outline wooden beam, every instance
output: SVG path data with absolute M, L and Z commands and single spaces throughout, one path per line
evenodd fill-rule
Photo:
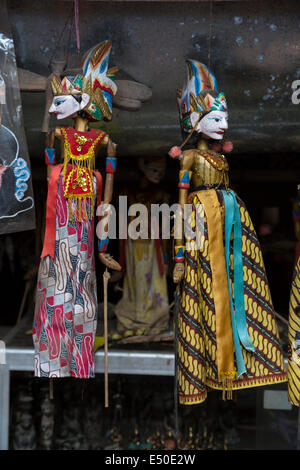
M 40 75 L 24 69 L 18 68 L 18 74 L 20 90 L 23 91 L 31 91 L 29 92 L 36 91 L 43 92 L 46 88 L 47 77 L 42 76 Z
M 145 3 L 155 2 L 160 3 L 177 3 L 175 2 L 182 3 L 207 3 L 214 2 L 212 3 L 233 2 L 250 2 L 254 0 L 88 0 L 86 1 L 95 2 L 133 2 L 138 3 L 136 2 Z M 271 0 L 259 0 L 262 2 L 266 2 Z M 62 1 L 74 1 L 72 0 L 59 0 Z

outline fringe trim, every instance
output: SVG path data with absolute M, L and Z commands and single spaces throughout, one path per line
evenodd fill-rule
M 179 391 L 179 403 L 183 405 L 187 405 L 200 404 L 206 400 L 209 389 L 222 390 L 222 394 L 224 397 L 224 393 L 229 392 L 230 399 L 227 394 L 227 399 L 233 400 L 233 391 L 241 389 L 252 388 L 260 386 L 272 385 L 273 384 L 287 382 L 287 373 L 282 373 L 269 376 L 267 376 L 249 379 L 235 380 L 231 379 L 231 383 L 225 383 L 229 386 L 229 390 L 224 387 L 223 383 L 214 381 L 206 378 L 205 385 L 209 388 L 204 391 L 194 395 L 186 395 Z
M 219 375 L 220 381 L 222 384 L 222 400 L 232 400 L 233 381 L 236 379 L 236 372 L 221 372 Z
M 64 192 L 64 196 L 69 199 L 69 220 L 72 221 L 75 215 L 75 219 L 80 222 L 83 220 L 93 219 L 93 201 L 95 196 L 93 188 L 93 175 L 95 168 L 95 146 L 104 138 L 105 134 L 101 132 L 91 145 L 86 153 L 82 155 L 74 155 L 71 150 L 71 148 L 65 128 L 60 128 L 64 137 L 64 151 L 63 176 L 63 182 L 66 186 Z M 76 189 L 76 187 L 69 188 L 74 184 L 73 177 L 76 172 L 76 177 L 75 181 L 79 187 L 84 191 L 80 194 L 76 194 L 72 193 L 72 189 Z M 68 164 L 71 164 L 72 168 L 67 178 Z M 87 201 L 88 207 L 88 211 L 81 204 L 85 205 L 85 200 Z
M 202 392 L 194 395 L 185 395 L 181 393 L 179 393 L 179 403 L 183 405 L 191 405 L 200 404 L 204 402 L 206 400 L 207 396 L 207 390 L 206 390 Z
M 271 385 L 277 383 L 287 382 L 287 374 L 284 372 L 279 374 L 275 374 L 268 376 L 250 378 L 233 380 L 232 385 L 232 390 L 236 390 L 255 387 L 260 386 Z M 205 383 L 209 387 L 213 389 L 219 390 L 223 390 L 223 384 L 216 381 L 210 379 L 206 379 Z
M 64 138 L 64 153 L 63 176 L 63 183 L 65 180 L 67 169 L 67 165 L 71 159 L 73 168 L 79 166 L 79 167 L 88 168 L 91 170 L 94 170 L 95 160 L 95 148 L 98 144 L 104 138 L 106 134 L 102 132 L 96 137 L 94 141 L 85 154 L 75 155 L 72 153 L 70 144 L 68 140 L 68 136 L 65 128 L 60 128 Z
M 75 198 L 70 197 L 67 199 L 68 203 L 68 210 L 69 220 L 72 224 L 73 221 L 80 222 L 91 220 L 93 219 L 93 199 L 79 196 Z

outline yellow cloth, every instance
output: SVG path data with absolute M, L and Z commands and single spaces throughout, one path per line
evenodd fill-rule
M 126 259 L 126 272 L 123 285 L 123 296 L 116 306 L 115 311 L 118 321 L 118 330 L 121 334 L 126 330 L 132 330 L 143 329 L 144 334 L 158 334 L 168 328 L 169 313 L 166 274 L 160 275 L 157 260 L 155 240 L 148 239 L 144 240 L 140 239 L 136 240 L 128 239 L 126 243 L 125 251 Z
M 221 209 L 216 191 L 212 189 L 197 192 L 198 199 L 203 204 L 205 213 L 206 214 L 209 243 L 209 252 L 212 275 L 212 286 L 216 317 L 216 338 L 218 346 L 217 351 L 217 361 L 219 381 L 235 378 L 234 357 L 234 351 L 230 312 L 230 306 L 228 286 L 226 268 Z
M 219 347 L 216 328 L 217 318 L 214 300 L 214 291 L 210 257 L 211 255 L 210 240 L 208 235 L 207 218 L 204 207 L 199 198 L 199 192 L 194 192 L 190 197 L 189 201 L 192 206 L 192 212 L 189 218 L 191 229 L 197 233 L 197 243 L 187 237 L 187 245 L 185 253 L 185 271 L 178 314 L 178 369 L 179 403 L 186 405 L 201 403 L 206 400 L 208 391 L 212 389 L 226 391 L 225 397 L 230 398 L 230 393 L 234 390 L 270 385 L 287 381 L 284 360 L 280 344 L 277 325 L 269 287 L 265 271 L 262 254 L 250 216 L 243 202 L 238 198 L 243 229 L 242 246 L 242 252 L 244 264 L 245 305 L 249 334 L 256 351 L 248 351 L 242 347 L 242 351 L 247 371 L 242 377 L 234 379 L 229 386 L 219 381 L 217 351 Z M 229 264 L 231 275 L 234 271 L 233 257 L 231 255 Z M 218 194 L 222 199 L 222 195 L 217 189 Z
M 289 400 L 292 405 L 299 406 L 300 396 L 300 319 L 300 315 L 295 309 L 300 306 L 300 257 L 299 257 L 295 267 L 290 296 L 289 315 L 288 337 L 289 341 L 288 362 L 288 396 Z
M 95 352 L 99 349 L 103 347 L 105 342 L 104 337 L 96 336 L 95 335 L 94 348 L 94 352 Z

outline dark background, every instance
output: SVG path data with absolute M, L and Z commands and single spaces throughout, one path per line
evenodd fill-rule
M 267 271 L 276 310 L 287 316 L 290 286 L 296 245 L 292 217 L 292 199 L 296 197 L 300 170 L 300 138 L 298 130 L 299 106 L 292 104 L 292 82 L 300 77 L 300 4 L 297 0 L 279 1 L 187 1 L 183 2 L 145 1 L 79 1 L 79 21 L 81 52 L 77 52 L 72 1 L 52 1 L 10 0 L 6 3 L 14 40 L 18 67 L 46 76 L 50 74 L 49 62 L 54 59 L 65 60 L 68 68 L 78 67 L 83 53 L 93 45 L 106 39 L 114 41 L 109 64 L 120 68 L 118 78 L 129 78 L 147 85 L 152 89 L 152 97 L 137 113 L 114 108 L 113 122 L 99 124 L 118 145 L 119 160 L 115 186 L 138 182 L 137 161 L 138 156 L 165 154 L 168 159 L 168 169 L 163 183 L 170 193 L 172 203 L 177 199 L 178 164 L 167 157 L 168 148 L 182 141 L 176 102 L 176 89 L 182 86 L 186 76 L 185 59 L 192 58 L 210 65 L 217 78 L 220 90 L 225 92 L 229 109 L 229 127 L 227 138 L 233 142 L 233 152 L 228 156 L 231 185 L 246 203 L 262 244 Z M 24 290 L 23 274 L 38 260 L 41 247 L 43 210 L 46 196 L 46 170 L 44 162 L 44 135 L 41 131 L 45 105 L 45 94 L 40 92 L 22 92 L 23 116 L 31 162 L 38 224 L 37 231 L 12 234 L 14 263 L 8 261 L 12 256 L 5 252 L 0 260 L 0 278 L 3 288 L 0 322 L 14 323 Z M 260 228 L 265 221 L 265 208 L 277 208 L 279 215 L 269 236 L 262 236 Z M 104 168 L 105 151 L 98 158 L 97 165 L 100 170 Z M 110 248 L 118 257 L 118 247 L 112 242 Z M 51 118 L 51 129 L 57 124 L 55 118 Z

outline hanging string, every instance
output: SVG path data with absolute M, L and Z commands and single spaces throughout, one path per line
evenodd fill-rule
M 199 115 L 198 119 L 193 128 L 190 132 L 186 138 L 179 147 L 181 150 L 185 144 L 186 144 L 193 134 L 194 133 L 201 118 L 201 115 Z
M 66 44 L 66 55 L 65 53 L 66 60 L 66 68 L 68 67 L 69 57 L 70 48 L 71 44 L 71 39 L 73 34 L 74 26 L 74 21 L 71 20 L 72 16 L 73 15 L 71 14 L 69 30 L 69 33 L 68 38 Z M 72 10 L 72 14 L 74 12 L 74 7 Z
M 73 28 L 73 23 L 72 19 L 74 14 L 74 4 L 72 4 L 71 8 L 64 25 L 62 30 L 56 42 L 51 56 L 49 60 L 50 65 L 52 61 L 59 45 L 62 44 L 62 39 L 68 26 L 69 26 L 69 34 L 68 39 L 65 44 L 63 52 L 65 62 L 68 64 L 69 49 L 71 37 L 71 33 Z
M 76 39 L 77 49 L 78 55 L 80 52 L 80 40 L 79 21 L 79 0 L 74 0 L 74 16 L 76 35 Z
M 210 3 L 210 22 L 209 29 L 208 46 L 208 68 L 210 71 L 211 65 L 211 48 L 212 30 L 213 12 L 213 1 L 211 0 Z

